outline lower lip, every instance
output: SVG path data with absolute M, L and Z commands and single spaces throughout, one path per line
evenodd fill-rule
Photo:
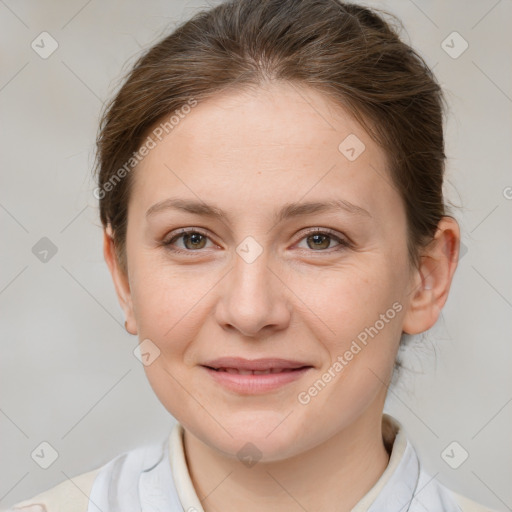
M 233 391 L 240 394 L 259 394 L 271 391 L 277 389 L 286 384 L 296 381 L 306 374 L 312 367 L 306 367 L 286 372 L 263 374 L 237 374 L 214 370 L 207 367 L 203 367 L 211 376 L 214 380 L 229 390 Z

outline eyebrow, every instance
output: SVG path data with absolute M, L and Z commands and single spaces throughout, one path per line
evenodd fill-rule
M 305 215 L 337 210 L 341 210 L 353 215 L 365 216 L 372 218 L 371 214 L 367 210 L 344 199 L 334 199 L 324 202 L 298 202 L 285 204 L 279 211 L 274 214 L 274 222 L 279 223 L 286 219 Z M 173 209 L 195 214 L 223 220 L 228 220 L 228 214 L 222 210 L 214 206 L 201 201 L 189 200 L 178 198 L 169 198 L 155 204 L 148 209 L 146 213 L 146 217 L 150 217 L 158 212 L 169 209 Z

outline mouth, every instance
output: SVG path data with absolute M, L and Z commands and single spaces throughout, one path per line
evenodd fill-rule
M 230 391 L 240 394 L 260 394 L 275 390 L 302 377 L 306 373 L 314 367 L 304 362 L 272 358 L 252 360 L 231 357 L 229 358 L 222 358 L 207 362 L 201 365 L 217 383 Z
M 313 367 L 309 364 L 301 361 L 278 358 L 261 358 L 251 360 L 239 357 L 223 357 L 217 359 L 205 362 L 202 366 L 210 368 L 217 371 L 226 371 L 230 373 L 253 374 L 279 373 L 281 372 L 292 371 L 306 367 Z
M 271 368 L 264 370 L 245 370 L 238 368 L 223 368 L 225 367 L 216 368 L 207 366 L 205 367 L 218 372 L 224 372 L 232 374 L 247 375 L 264 375 L 269 374 L 284 373 L 296 371 L 305 368 L 309 368 L 312 366 L 305 366 L 297 368 L 284 368 L 286 369 L 278 368 Z

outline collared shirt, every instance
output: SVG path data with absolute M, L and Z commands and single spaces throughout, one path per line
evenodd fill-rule
M 164 442 L 139 447 L 119 455 L 101 467 L 65 482 L 28 500 L 18 503 L 6 512 L 20 510 L 27 512 L 205 512 L 194 488 L 186 462 L 183 441 L 183 426 L 177 422 Z M 448 489 L 423 469 L 414 448 L 407 438 L 401 424 L 390 415 L 384 414 L 382 419 L 383 441 L 391 452 L 389 463 L 380 478 L 351 511 L 356 512 L 492 512 L 492 510 Z

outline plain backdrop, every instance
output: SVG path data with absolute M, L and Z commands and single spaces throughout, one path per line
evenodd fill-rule
M 138 340 L 124 331 L 124 320 L 102 252 L 102 234 L 91 175 L 99 111 L 119 84 L 119 79 L 142 50 L 208 4 L 198 1 L 46 1 L 0 0 L 1 66 L 0 70 L 1 168 L 0 211 L 2 258 L 0 269 L 1 346 L 0 389 L 0 506 L 5 507 L 103 464 L 121 452 L 167 436 L 174 420 L 155 397 L 133 352 Z M 450 107 L 446 130 L 448 160 L 446 191 L 462 230 L 462 252 L 451 293 L 438 324 L 424 337 L 414 337 L 403 357 L 408 369 L 389 393 L 386 410 L 403 423 L 428 471 L 444 484 L 500 511 L 512 510 L 512 437 L 511 332 L 512 322 L 511 219 L 512 207 L 511 140 L 512 84 L 510 62 L 512 7 L 510 0 L 461 1 L 392 0 L 365 4 L 390 10 L 404 22 L 403 38 L 420 51 L 444 87 Z M 40 466 L 35 455 L 45 448 L 58 457 L 46 470 Z M 459 461 L 468 456 L 456 470 L 447 463 L 445 448 Z M 59 47 L 44 59 L 44 51 L 51 51 L 54 39 Z

